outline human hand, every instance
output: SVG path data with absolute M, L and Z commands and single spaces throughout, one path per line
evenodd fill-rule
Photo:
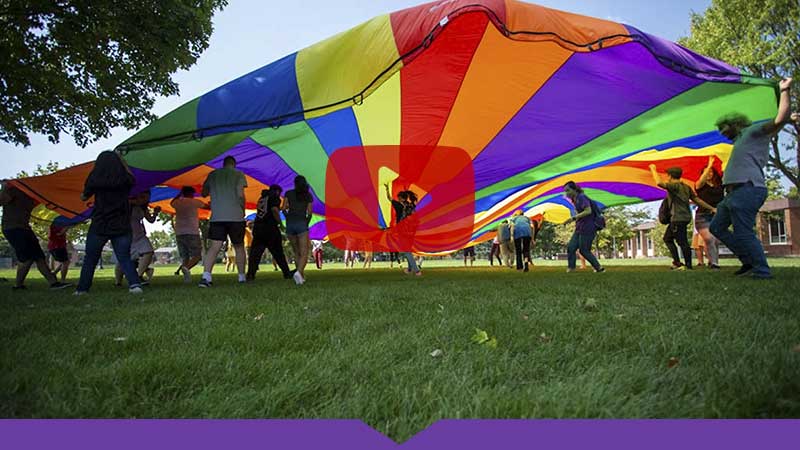
M 708 162 L 708 168 L 714 167 L 713 166 L 715 162 L 716 158 L 715 156 L 714 156 L 710 156 Z
M 655 170 L 657 166 L 654 164 L 650 164 L 649 167 L 651 170 Z
M 785 78 L 779 83 L 779 87 L 781 91 L 788 90 L 790 87 L 792 83 L 792 78 Z
M 798 113 L 792 113 L 790 117 L 790 120 L 798 124 L 800 124 L 800 114 Z

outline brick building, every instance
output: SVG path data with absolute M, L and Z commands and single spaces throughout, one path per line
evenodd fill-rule
M 757 220 L 757 226 L 759 237 L 768 256 L 776 257 L 787 256 L 800 256 L 800 200 L 792 199 L 780 199 L 764 202 Z

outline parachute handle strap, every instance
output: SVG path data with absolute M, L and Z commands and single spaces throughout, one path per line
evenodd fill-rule
M 363 104 L 364 97 L 364 93 L 362 92 L 353 97 L 352 100 L 355 105 L 360 106 Z

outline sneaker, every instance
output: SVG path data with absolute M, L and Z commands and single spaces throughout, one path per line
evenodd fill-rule
M 675 267 L 671 270 L 676 271 L 685 271 L 687 270 L 686 266 L 680 265 L 682 266 Z
M 12 290 L 18 291 L 19 290 L 25 290 L 28 288 L 24 285 L 15 286 L 17 285 L 13 286 L 12 285 Z
M 148 280 L 152 280 L 154 273 L 154 269 L 152 268 L 148 268 L 145 273 L 146 273 L 147 277 Z
M 192 280 L 191 277 L 191 271 L 188 269 L 182 266 L 180 270 L 181 271 L 183 275 L 184 283 L 189 284 L 190 284 Z
M 603 267 L 598 268 L 600 269 L 594 269 L 595 273 L 603 273 L 607 270 Z
M 734 275 L 737 276 L 741 276 L 749 273 L 753 270 L 753 266 L 749 264 L 743 264 L 740 269 L 735 272 Z
M 60 290 L 69 287 L 73 285 L 72 283 L 67 283 L 57 282 L 50 285 L 50 289 L 53 290 Z
M 565 271 L 568 273 L 575 273 L 577 269 L 569 268 Z
M 76 290 L 73 294 L 73 296 L 80 296 L 88 294 L 88 291 L 78 291 Z
M 138 295 L 143 293 L 144 292 L 142 288 L 139 286 L 134 286 L 129 288 L 129 293 L 131 294 Z
M 291 270 L 288 274 L 284 274 L 283 277 L 286 280 L 293 279 L 294 275 L 296 272 L 296 270 Z
M 523 271 L 525 272 L 529 272 L 529 265 L 527 262 L 524 265 L 524 267 Z
M 207 280 L 203 278 L 200 282 L 199 281 L 198 287 L 203 288 L 208 288 L 212 287 L 212 282 Z
M 422 276 L 422 272 L 420 271 L 419 271 L 415 273 L 415 276 L 420 277 Z
M 305 281 L 300 273 L 296 271 L 293 275 L 293 278 L 297 286 L 304 284 Z
M 682 271 L 686 269 L 682 263 L 675 264 L 673 261 L 671 268 L 671 270 L 678 270 Z
M 180 266 L 174 273 L 175 276 L 179 276 L 184 268 L 183 266 Z
M 721 270 L 721 267 L 718 265 L 714 264 L 710 264 L 708 267 L 710 270 L 717 271 Z

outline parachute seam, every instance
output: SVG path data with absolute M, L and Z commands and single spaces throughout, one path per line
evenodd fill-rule
M 171 141 L 182 141 L 187 138 L 199 140 L 203 138 L 205 132 L 232 127 L 245 127 L 259 125 L 276 128 L 282 126 L 282 122 L 289 118 L 336 107 L 351 102 L 356 105 L 370 94 L 367 93 L 382 85 L 381 79 L 390 72 L 400 63 L 408 59 L 412 59 L 415 54 L 428 48 L 432 42 L 453 21 L 451 20 L 443 26 L 439 21 L 418 45 L 399 57 L 391 64 L 377 75 L 364 89 L 350 97 L 332 103 L 255 121 L 221 124 L 173 134 L 161 137 L 118 145 L 116 149 L 126 153 L 148 144 L 163 143 L 164 146 Z M 621 38 L 628 38 L 646 48 L 658 62 L 671 70 L 691 74 L 696 78 L 700 75 L 715 77 L 735 76 L 750 79 L 760 80 L 760 78 L 748 74 L 714 70 L 697 70 L 659 54 L 643 39 L 637 34 L 616 34 L 602 37 L 590 42 L 582 44 L 571 41 L 554 32 L 515 30 L 509 30 L 505 24 L 492 9 L 480 4 L 470 4 L 458 8 L 448 13 L 447 16 L 459 16 L 470 13 L 481 13 L 486 14 L 503 35 L 512 40 L 514 35 L 549 36 L 559 45 L 566 44 L 573 47 L 586 48 L 591 52 L 601 50 L 603 41 Z

